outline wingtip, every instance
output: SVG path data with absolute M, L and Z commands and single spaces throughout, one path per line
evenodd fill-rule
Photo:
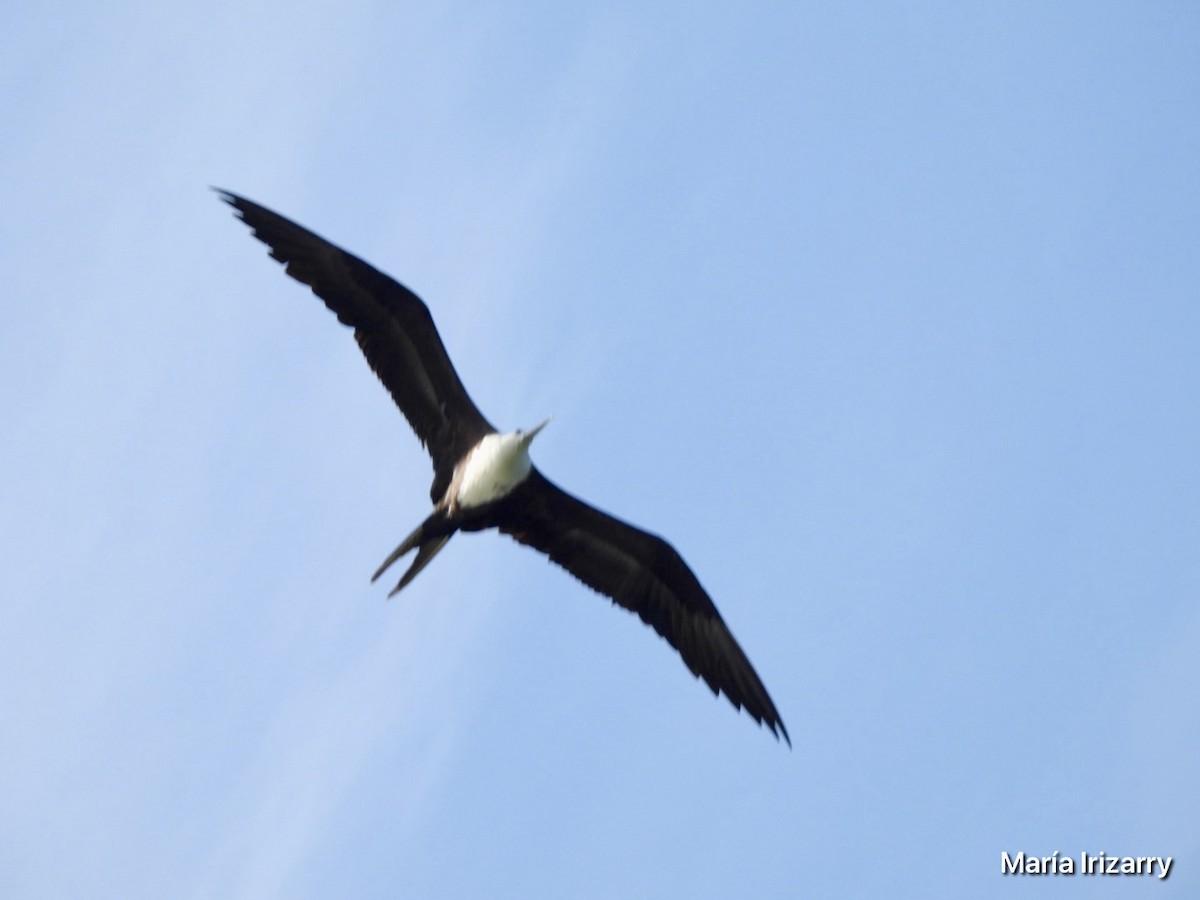
M 245 213 L 245 204 L 250 203 L 244 197 L 226 189 L 219 187 L 210 185 L 209 188 L 217 194 L 219 199 L 232 207 L 237 215 L 244 219 Z
M 758 724 L 767 728 L 777 741 L 781 741 L 787 744 L 788 748 L 792 750 L 792 743 L 786 727 L 777 714 L 760 716 L 752 715 Z

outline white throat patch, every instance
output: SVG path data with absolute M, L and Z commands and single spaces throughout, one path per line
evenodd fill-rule
M 455 499 L 458 505 L 465 507 L 474 507 L 499 499 L 508 493 L 527 477 L 532 467 L 527 445 L 517 432 L 503 434 L 487 434 L 471 452 L 464 464 Z

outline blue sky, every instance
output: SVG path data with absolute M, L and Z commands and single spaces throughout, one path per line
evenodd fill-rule
M 0 258 L 8 275 L 0 340 L 0 542 L 0 895 L 37 898 L 1196 896 L 1199 883 L 1200 459 L 1200 9 L 1190 3 L 830 4 L 377 4 L 240 2 L 200 6 L 9 4 L 1 14 Z M 492 535 L 460 537 L 397 599 L 367 577 L 428 509 L 429 462 L 343 328 L 267 257 L 207 186 L 231 188 L 293 217 L 401 279 L 425 297 L 474 400 L 502 428 L 556 418 L 533 448 L 540 468 L 578 495 L 668 537 L 692 564 L 770 689 L 794 739 L 791 752 L 703 687 L 650 631 L 526 549 Z M 1000 852 L 1174 856 L 1170 880 L 1001 877 Z

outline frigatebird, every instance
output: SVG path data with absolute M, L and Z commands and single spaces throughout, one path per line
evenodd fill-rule
M 233 193 L 217 189 L 290 276 L 311 288 L 340 322 L 352 328 L 361 351 L 432 458 L 435 475 L 430 492 L 435 509 L 384 561 L 371 578 L 373 583 L 396 561 L 414 549 L 415 559 L 388 596 L 405 588 L 457 532 L 495 528 L 544 554 L 589 587 L 637 615 L 677 650 L 691 672 L 790 745 L 790 738 L 768 692 L 700 582 L 676 550 L 664 540 L 606 514 L 555 486 L 531 464 L 528 447 L 549 419 L 530 429 L 501 433 L 487 421 L 469 397 L 452 364 L 426 305 L 415 293 L 362 260 L 277 213 Z

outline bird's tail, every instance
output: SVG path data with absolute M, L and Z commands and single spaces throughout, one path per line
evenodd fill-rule
M 456 529 L 447 530 L 446 517 L 439 511 L 435 511 L 410 534 L 383 562 L 371 578 L 373 584 L 394 562 L 416 547 L 417 552 L 413 562 L 398 583 L 389 593 L 390 598 L 406 586 L 434 557 L 446 544 Z

